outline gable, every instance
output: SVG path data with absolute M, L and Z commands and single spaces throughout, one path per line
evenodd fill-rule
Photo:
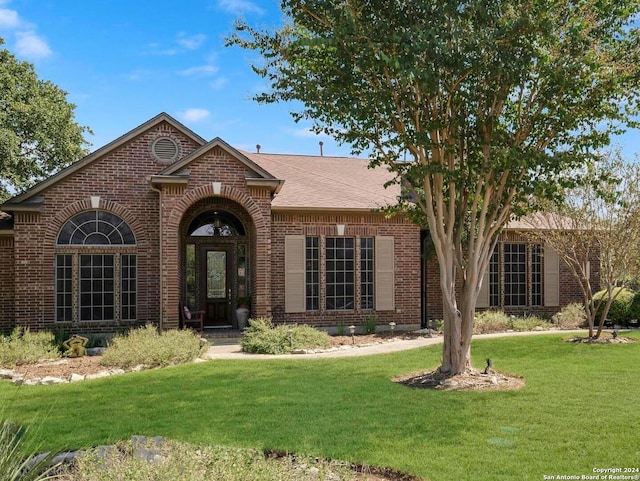
M 138 178 L 156 173 L 166 168 L 168 162 L 153 153 L 159 141 L 170 138 L 176 149 L 176 161 L 187 156 L 206 142 L 202 138 L 165 113 L 162 113 L 132 130 L 73 164 L 6 202 L 3 206 L 4 210 L 9 211 L 22 208 L 27 208 L 27 204 L 37 205 L 41 200 L 40 196 L 52 189 L 61 188 L 68 183 L 84 185 L 88 188 L 106 182 L 122 182 L 134 177 Z

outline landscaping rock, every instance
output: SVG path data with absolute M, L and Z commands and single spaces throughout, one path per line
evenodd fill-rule
M 105 370 L 94 374 L 90 374 L 86 376 L 85 377 L 86 380 L 89 380 L 102 378 L 110 376 L 111 374 L 109 371 Z
M 72 373 L 69 379 L 70 382 L 77 382 L 85 380 L 85 376 L 79 374 L 73 373 Z
M 11 379 L 15 376 L 15 372 L 13 370 L 7 369 L 0 369 L 0 379 Z
M 47 385 L 52 384 L 56 384 L 65 383 L 66 381 L 57 377 L 49 376 L 45 376 L 47 377 L 42 378 L 40 382 L 40 384 Z
M 88 356 L 99 356 L 103 354 L 106 349 L 107 348 L 101 347 L 95 347 L 93 348 L 88 348 L 87 347 L 86 352 Z

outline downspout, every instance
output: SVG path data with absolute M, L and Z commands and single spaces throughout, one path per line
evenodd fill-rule
M 158 329 L 162 334 L 163 328 L 163 272 L 164 268 L 163 259 L 163 249 L 162 226 L 163 217 L 162 202 L 162 190 L 155 187 L 149 178 L 149 184 L 152 191 L 158 192 L 159 198 L 159 263 L 160 267 L 159 276 L 159 312 Z

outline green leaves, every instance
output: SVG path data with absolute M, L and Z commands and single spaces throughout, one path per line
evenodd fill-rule
M 90 133 L 89 128 L 80 126 L 74 122 L 74 105 L 67 102 L 66 93 L 50 82 L 38 79 L 32 65 L 18 60 L 7 49 L 0 49 L 0 202 L 9 197 L 9 189 L 20 191 L 27 188 L 58 170 L 86 155 L 84 133 Z

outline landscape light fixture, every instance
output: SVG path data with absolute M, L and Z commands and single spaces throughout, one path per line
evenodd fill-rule
M 352 338 L 352 344 L 355 344 L 354 334 L 356 329 L 355 325 L 350 325 L 348 328 Z

